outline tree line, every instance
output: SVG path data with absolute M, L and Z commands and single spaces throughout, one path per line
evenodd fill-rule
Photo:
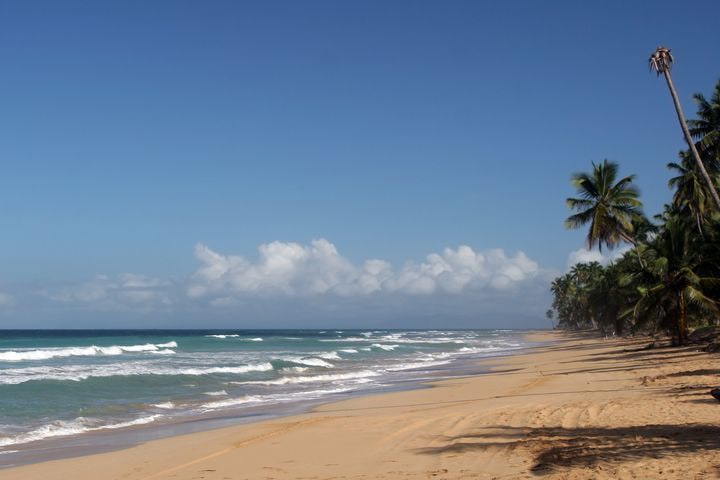
M 676 344 L 686 344 L 690 328 L 718 323 L 720 316 L 720 200 L 717 191 L 720 186 L 720 80 L 708 99 L 700 93 L 693 96 L 697 109 L 696 119 L 686 120 L 671 77 L 672 57 L 669 49 L 660 46 L 649 58 L 650 68 L 666 80 L 688 148 L 680 152 L 678 160 L 667 164 L 673 175 L 667 183 L 673 192 L 671 202 L 665 205 L 662 212 L 651 219 L 644 215 L 634 175 L 619 178 L 618 164 L 605 160 L 598 164 L 593 163 L 591 172 L 574 174 L 571 181 L 578 191 L 576 197 L 567 199 L 567 206 L 575 212 L 565 221 L 568 228 L 588 227 L 587 248 L 612 249 L 624 243 L 631 248 L 607 267 L 595 262 L 575 264 L 570 271 L 551 282 L 552 306 L 546 315 L 556 320 L 558 328 L 573 329 L 596 328 L 607 334 L 646 333 L 668 332 Z

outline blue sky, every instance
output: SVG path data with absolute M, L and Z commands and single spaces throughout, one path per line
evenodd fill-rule
M 320 323 L 411 325 L 423 314 L 429 324 L 456 317 L 462 325 L 543 324 L 548 279 L 566 268 L 570 253 L 582 247 L 584 233 L 564 230 L 570 175 L 605 157 L 621 163 L 622 173 L 636 173 L 648 213 L 656 213 L 669 198 L 667 164 L 684 145 L 664 82 L 648 72 L 646 58 L 659 43 L 671 47 L 676 57 L 675 80 L 687 114 L 693 116 L 692 92 L 708 92 L 720 77 L 718 59 L 720 3 L 695 1 L 692 10 L 675 2 L 231 2 L 227 1 L 29 2 L 0 3 L 1 108 L 0 125 L 3 171 L 0 177 L 0 290 L 6 299 L 0 319 L 5 326 L 173 326 L 279 326 Z M 380 287 L 357 290 L 366 260 L 386 261 L 390 268 Z M 290 248 L 292 276 L 279 277 L 268 265 L 288 257 L 258 254 L 261 244 Z M 310 242 L 325 238 L 338 252 L 327 257 Z M 406 275 L 415 275 L 435 286 L 420 293 Z M 462 244 L 470 247 L 475 259 L 454 262 Z M 214 267 L 222 279 L 201 275 Z M 219 257 L 202 257 L 203 247 Z M 444 263 L 426 258 L 435 252 Z M 204 293 L 190 293 L 200 283 Z

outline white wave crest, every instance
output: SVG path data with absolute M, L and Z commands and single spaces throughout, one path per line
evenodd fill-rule
M 68 347 L 3 351 L 0 352 L 0 361 L 8 361 L 13 362 L 17 361 L 44 360 L 55 358 L 70 357 L 74 356 L 121 355 L 125 353 L 140 353 L 144 352 L 159 353 L 163 353 L 174 352 L 170 350 L 163 351 L 162 349 L 176 348 L 177 344 L 175 341 L 161 344 L 149 344 L 118 346 L 102 346 Z
M 280 360 L 301 365 L 316 367 L 328 368 L 332 368 L 335 366 L 333 364 L 319 358 L 305 357 L 281 357 Z
M 444 365 L 450 363 L 450 360 L 443 361 L 427 361 L 413 362 L 402 364 L 392 367 L 388 368 L 387 371 L 393 372 L 400 371 L 418 369 L 434 366 Z
M 236 398 L 211 402 L 202 405 L 203 410 L 212 410 L 240 405 L 248 403 L 262 402 L 262 398 L 258 396 L 252 396 L 247 396 Z
M 233 407 L 250 403 L 261 403 L 268 404 L 320 398 L 325 395 L 347 392 L 353 389 L 349 387 L 341 387 L 339 388 L 325 389 L 305 391 L 281 394 L 273 394 L 256 396 L 251 395 L 230 399 L 206 403 L 202 405 L 201 411 L 208 411 L 223 408 Z
M 391 334 L 380 337 L 351 337 L 332 339 L 319 339 L 320 342 L 350 342 L 354 343 L 363 342 L 391 341 L 395 343 L 418 344 L 439 344 L 456 343 L 461 344 L 467 342 L 461 339 L 449 337 L 433 337 L 411 338 L 405 338 L 400 334 Z
M 378 339 L 371 339 L 364 337 L 344 337 L 346 338 L 324 339 L 318 339 L 318 341 L 323 342 L 358 342 L 375 341 Z
M 89 365 L 79 365 L 28 367 L 15 369 L 5 369 L 0 376 L 0 384 L 8 385 L 25 383 L 31 381 L 51 380 L 58 381 L 81 381 L 90 378 L 98 378 L 118 376 L 153 375 L 189 375 L 198 376 L 218 373 L 223 374 L 240 374 L 254 372 L 270 371 L 274 367 L 269 363 L 264 363 L 227 367 L 185 368 L 175 368 L 163 366 L 155 366 L 151 364 L 125 363 L 95 366 Z
M 204 395 L 211 396 L 227 396 L 228 394 L 225 390 L 221 390 L 219 391 L 203 392 Z
M 257 372 L 268 371 L 272 370 L 273 368 L 272 364 L 268 363 L 263 363 L 259 364 L 231 367 L 220 367 L 198 368 L 189 368 L 177 370 L 173 375 L 203 375 L 217 373 L 239 374 L 257 371 Z
M 262 381 L 235 382 L 238 384 L 275 385 L 297 384 L 304 383 L 327 382 L 342 380 L 355 380 L 360 382 L 371 377 L 375 377 L 380 375 L 380 373 L 370 370 L 363 370 L 365 371 L 354 372 L 350 372 L 342 374 L 325 374 L 310 376 L 300 376 L 282 377 L 276 380 Z
M 391 351 L 394 350 L 400 346 L 396 344 L 392 345 L 381 344 L 375 343 L 370 346 L 372 347 L 380 349 L 387 351 Z
M 238 338 L 241 336 L 238 334 L 211 334 L 209 335 L 205 335 L 205 337 L 212 338 L 224 339 L 231 338 Z M 254 338 L 245 338 L 241 340 L 247 341 L 251 341 L 258 342 L 263 341 L 263 338 L 258 337 Z
M 329 352 L 325 353 L 321 353 L 316 356 L 323 359 L 332 360 L 340 360 L 341 358 L 338 354 L 337 352 Z
M 146 417 L 142 417 L 137 419 L 119 423 L 102 425 L 99 420 L 79 417 L 71 421 L 57 421 L 40 427 L 28 432 L 13 436 L 0 437 L 0 447 L 27 443 L 53 437 L 74 435 L 87 432 L 109 429 L 118 429 L 132 426 L 141 425 L 153 422 L 163 415 L 156 414 Z

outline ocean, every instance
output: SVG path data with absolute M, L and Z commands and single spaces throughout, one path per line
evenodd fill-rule
M 504 354 L 528 346 L 521 331 L 497 330 L 48 330 L 0 331 L 0 467 L 15 464 L 20 455 L 25 461 L 53 440 L 63 440 L 64 444 L 90 445 L 98 439 L 92 434 L 169 427 L 205 420 L 261 417 L 289 412 L 295 407 L 362 394 L 416 386 L 422 381 L 464 374 L 475 359 Z

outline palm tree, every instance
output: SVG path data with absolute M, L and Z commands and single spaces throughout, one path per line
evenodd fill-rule
M 706 184 L 698 174 L 696 167 L 688 152 L 680 152 L 681 161 L 678 163 L 672 162 L 667 164 L 668 168 L 677 172 L 679 174 L 668 181 L 668 186 L 675 189 L 672 201 L 673 205 L 679 213 L 690 216 L 694 219 L 699 232 L 702 236 L 703 230 L 703 224 L 707 221 L 708 213 L 712 210 Z
M 650 246 L 648 253 L 649 263 L 646 272 L 649 276 L 640 288 L 641 297 L 637 303 L 634 310 L 637 323 L 641 325 L 651 320 L 662 320 L 681 344 L 686 343 L 688 331 L 688 308 L 693 308 L 715 313 L 719 311 L 717 302 L 707 294 L 720 282 L 713 274 L 708 275 L 705 267 L 708 262 L 712 263 L 716 260 L 705 255 L 691 229 L 687 228 L 686 221 L 678 217 L 673 217 L 667 222 L 663 231 Z
M 552 328 L 555 329 L 554 320 L 553 322 L 554 316 L 554 310 L 552 309 L 548 309 L 546 312 L 546 317 L 549 321 L 550 320 Z
M 720 211 L 720 198 L 710 177 L 704 166 L 690 134 L 678 97 L 673 84 L 670 71 L 672 66 L 673 60 L 670 49 L 659 46 L 649 59 L 649 63 L 650 69 L 656 72 L 658 76 L 663 74 L 665 78 L 673 100 L 678 119 L 686 141 L 695 159 L 697 166 L 703 177 L 714 200 L 716 208 Z
M 622 315 L 633 295 L 628 286 L 630 282 L 629 274 L 625 270 L 622 262 L 610 264 L 597 279 L 591 289 L 589 296 L 591 307 L 594 311 L 594 316 L 603 329 L 607 330 L 612 329 L 616 335 L 620 336 L 624 333 L 625 319 Z
M 553 281 L 550 289 L 553 295 L 552 309 L 548 312 L 556 312 L 558 321 L 557 326 L 561 328 L 566 328 L 575 330 L 589 328 L 593 328 L 598 326 L 590 300 L 590 293 L 593 287 L 599 280 L 603 273 L 603 267 L 598 262 L 580 263 L 573 266 L 569 272 Z
M 579 212 L 567 218 L 565 224 L 567 228 L 578 228 L 590 223 L 587 239 L 588 248 L 592 248 L 597 244 L 601 252 L 604 244 L 610 250 L 623 241 L 636 246 L 637 243 L 633 235 L 634 230 L 633 222 L 640 222 L 644 218 L 641 210 L 642 206 L 637 188 L 633 185 L 634 175 L 625 177 L 616 182 L 618 167 L 616 163 L 605 160 L 597 166 L 594 162 L 592 174 L 580 173 L 573 175 L 572 181 L 580 198 L 568 198 L 566 202 L 569 208 Z
M 698 140 L 697 147 L 702 155 L 711 174 L 717 174 L 720 166 L 720 82 L 719 80 L 715 86 L 713 93 L 709 102 L 702 94 L 697 93 L 692 96 L 698 106 L 697 114 L 699 118 L 694 120 L 688 120 L 689 131 L 693 138 Z

